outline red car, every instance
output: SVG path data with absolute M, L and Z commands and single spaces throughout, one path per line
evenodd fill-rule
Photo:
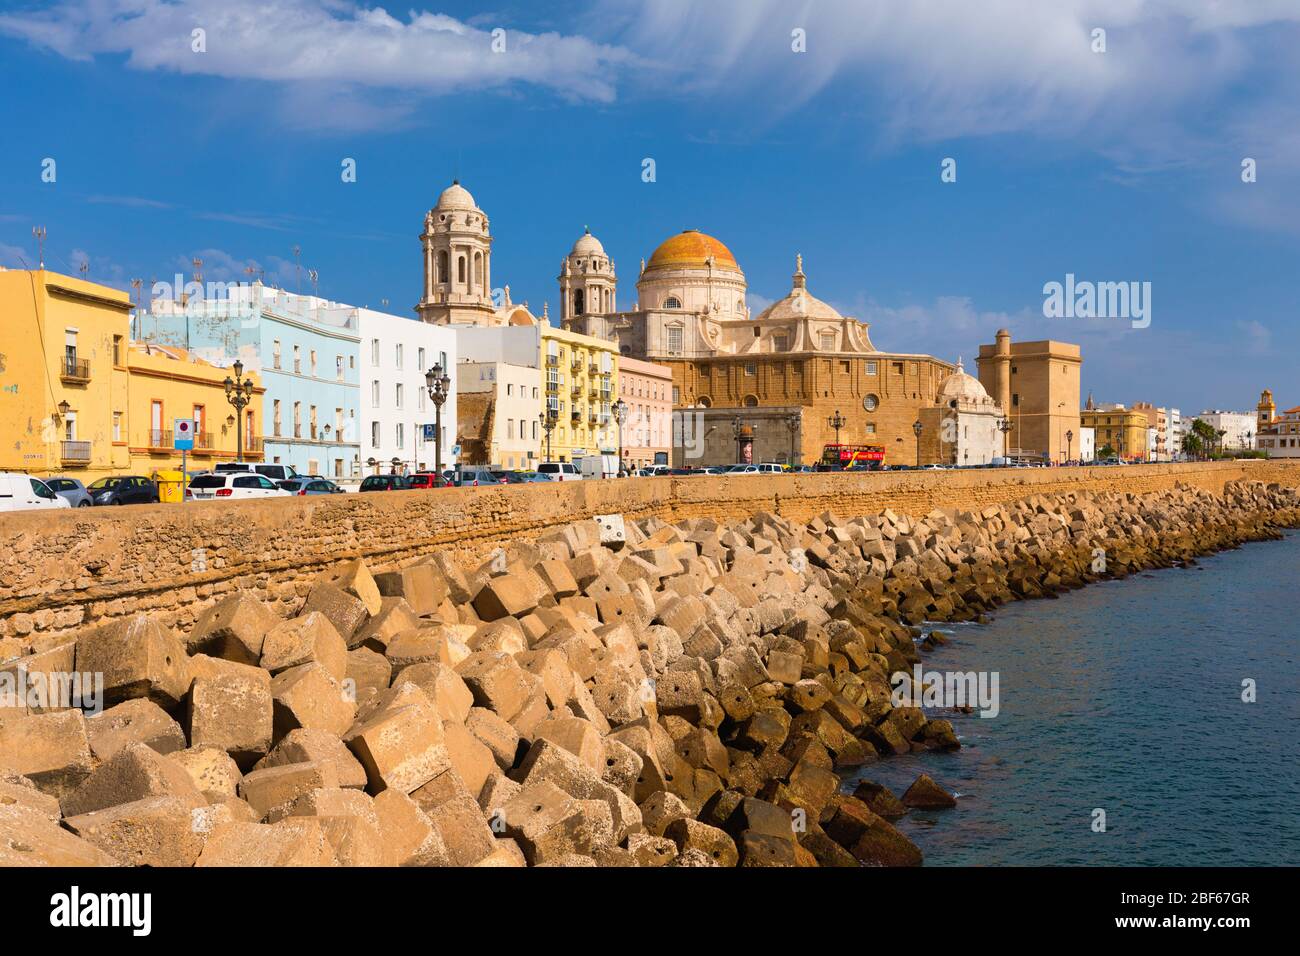
M 409 481 L 409 487 L 413 489 L 430 489 L 452 487 L 452 483 L 442 476 L 434 473 L 417 473 L 410 476 Z

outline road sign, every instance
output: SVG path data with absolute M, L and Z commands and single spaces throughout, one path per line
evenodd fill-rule
M 461 453 L 461 446 L 459 444 L 452 446 L 452 456 L 459 456 Z
M 194 446 L 195 421 L 191 419 L 174 419 L 173 444 L 174 450 L 193 450 Z
M 423 424 L 423 441 L 434 441 L 435 437 L 435 424 Z

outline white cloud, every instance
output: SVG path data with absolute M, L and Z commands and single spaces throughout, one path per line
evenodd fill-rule
M 71 59 L 88 60 L 103 54 L 126 55 L 130 68 L 291 84 L 324 84 L 338 91 L 363 88 L 443 94 L 459 90 L 505 87 L 517 83 L 531 84 L 576 99 L 607 101 L 615 96 L 610 69 L 632 61 L 628 51 L 574 35 L 506 30 L 504 52 L 493 52 L 493 27 L 472 27 L 447 15 L 413 11 L 402 21 L 378 6 L 368 7 L 345 0 L 283 0 L 277 3 L 250 0 L 103 0 L 95 3 L 61 2 L 47 10 L 0 14 L 0 33 L 21 38 Z M 193 30 L 204 29 L 206 52 L 192 50 Z

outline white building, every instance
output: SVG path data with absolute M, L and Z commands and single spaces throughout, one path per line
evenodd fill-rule
M 1171 461 L 1182 458 L 1182 440 L 1185 434 L 1185 426 L 1182 420 L 1180 410 L 1172 407 L 1164 409 L 1166 417 L 1166 451 Z
M 461 399 L 459 410 L 465 425 L 458 433 L 466 464 L 483 464 L 510 470 L 533 470 L 541 459 L 539 452 L 542 444 L 540 375 L 538 368 L 502 362 L 479 362 L 466 360 L 456 365 L 455 376 Z
M 425 438 L 426 426 L 435 427 L 437 414 L 427 390 L 426 373 L 437 363 L 452 380 L 451 391 L 441 410 L 441 465 L 444 470 L 456 464 L 455 445 L 457 413 L 456 381 L 457 341 L 453 330 L 364 308 L 355 308 L 360 339 L 361 420 L 360 453 L 363 474 L 389 473 L 396 458 L 400 473 L 428 472 L 435 468 L 435 443 L 432 436 Z
M 1222 449 L 1229 451 L 1250 449 L 1254 447 L 1254 438 L 1257 428 L 1257 415 L 1252 413 L 1217 410 L 1203 411 L 1198 417 L 1217 431 L 1224 431 L 1221 442 Z
M 955 371 L 941 385 L 935 407 L 921 409 L 918 417 L 923 426 L 923 433 L 932 434 L 937 440 L 935 457 L 939 462 L 961 466 L 984 465 L 1003 455 L 1003 436 L 997 424 L 1003 417 L 1003 411 L 978 380 L 964 372 L 963 364 L 959 358 Z
M 1079 432 L 1079 460 L 1084 463 L 1095 461 L 1096 457 L 1096 433 L 1095 427 L 1081 426 Z

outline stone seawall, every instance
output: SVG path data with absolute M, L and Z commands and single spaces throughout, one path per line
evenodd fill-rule
M 975 509 L 1022 500 L 1032 495 L 1111 491 L 1144 493 L 1168 490 L 1180 484 L 1219 494 L 1227 482 L 1248 478 L 1300 487 L 1300 463 L 1244 461 L 1240 462 L 1159 464 L 1116 468 L 1031 469 L 849 475 L 826 474 L 721 478 L 674 478 L 372 494 L 338 497 L 97 509 L 0 516 L 0 639 L 8 648 L 40 649 L 85 626 L 144 610 L 185 631 L 213 601 L 236 590 L 250 591 L 287 615 L 322 568 L 347 558 L 364 557 L 375 570 L 391 569 L 433 552 L 450 552 L 460 560 L 474 560 L 499 544 L 531 539 L 572 521 L 615 512 L 630 520 L 652 517 L 671 522 L 686 518 L 741 519 L 762 511 L 800 522 L 829 509 L 841 514 L 872 514 L 888 509 L 903 515 L 923 515 L 937 508 Z
M 316 577 L 288 618 L 247 591 L 223 597 L 182 634 L 153 615 L 137 614 L 79 630 L 56 647 L 0 665 L 12 693 L 0 712 L 0 864 L 196 866 L 901 866 L 921 864 L 923 854 L 893 823 L 911 811 L 952 808 L 955 797 L 924 773 L 900 796 L 867 778 L 846 795 L 840 774 L 896 755 L 961 747 L 951 723 L 928 708 L 929 680 L 909 687 L 913 668 L 942 637 L 910 625 L 977 618 L 1011 600 L 1044 596 L 1153 567 L 1185 565 L 1199 556 L 1300 528 L 1300 488 L 1241 480 L 1213 492 L 1187 485 L 1156 492 L 1040 494 L 980 508 L 791 519 L 766 511 L 725 523 L 706 517 L 569 523 L 462 565 L 443 552 L 373 576 L 364 559 L 343 562 Z M 70 674 L 99 675 L 102 692 L 87 703 L 52 692 Z

